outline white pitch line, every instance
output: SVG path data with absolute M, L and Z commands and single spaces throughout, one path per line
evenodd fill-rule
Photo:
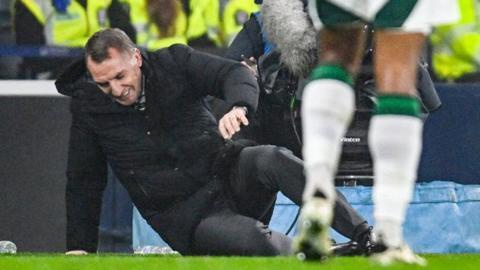
M 54 80 L 0 80 L 0 96 L 4 96 L 24 97 L 28 96 L 41 97 L 65 97 L 58 93 L 54 84 Z

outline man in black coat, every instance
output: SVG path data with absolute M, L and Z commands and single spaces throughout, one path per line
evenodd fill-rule
M 183 254 L 208 255 L 250 255 L 265 256 L 290 254 L 291 241 L 288 237 L 267 228 L 269 210 L 274 203 L 277 191 L 281 191 L 295 203 L 300 204 L 304 183 L 302 162 L 286 149 L 274 146 L 254 146 L 249 142 L 233 142 L 225 139 L 248 123 L 247 112 L 256 110 L 259 88 L 249 70 L 240 63 L 201 53 L 180 44 L 152 53 L 141 53 L 123 31 L 116 29 L 97 31 L 86 44 L 86 59 L 72 66 L 56 81 L 58 92 L 72 97 L 72 123 L 68 158 L 66 199 L 67 209 L 67 248 L 70 254 L 83 254 L 96 251 L 101 198 L 105 183 L 107 161 L 128 191 L 134 203 L 147 221 L 172 248 Z M 203 100 L 208 94 L 223 98 L 232 109 L 217 123 Z M 338 205 L 349 207 L 348 203 L 340 199 Z

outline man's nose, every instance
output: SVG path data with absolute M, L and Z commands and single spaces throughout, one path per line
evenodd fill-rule
M 116 82 L 117 81 L 113 81 L 110 83 L 111 89 L 111 95 L 115 97 L 120 97 L 122 95 L 123 89 L 120 83 Z

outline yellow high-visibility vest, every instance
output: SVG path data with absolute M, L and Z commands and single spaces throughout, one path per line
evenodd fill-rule
M 148 21 L 147 0 L 120 0 L 120 3 L 124 5 L 128 14 L 129 14 L 130 20 L 136 31 L 136 44 L 141 47 L 146 47 L 148 36 Z
M 218 46 L 222 46 L 222 41 L 220 33 L 220 9 L 218 0 L 190 0 L 189 5 L 190 13 L 188 17 L 188 26 L 186 35 L 188 40 L 192 40 L 200 37 L 207 34 L 208 38 L 214 42 Z
M 242 29 L 243 25 L 249 18 L 251 13 L 259 11 L 260 6 L 255 4 L 253 0 L 229 0 L 225 6 L 223 13 L 222 22 L 222 28 L 226 45 L 229 45 L 233 40 L 238 32 Z
M 43 25 L 45 24 L 45 16 L 42 9 L 42 2 L 44 1 L 38 0 L 17 0 L 19 1 L 28 9 L 39 22 Z
M 432 55 L 432 61 L 433 69 L 437 76 L 441 79 L 449 81 L 454 81 L 469 73 L 479 72 L 480 62 L 480 1 L 476 0 L 458 0 L 461 16 L 459 21 L 455 23 L 436 27 L 430 38 L 433 50 Z
M 72 47 L 83 47 L 91 35 L 99 30 L 108 27 L 109 23 L 107 14 L 107 10 L 112 0 L 88 0 L 86 9 L 76 1 L 72 0 L 65 13 L 56 12 L 50 1 L 34 0 L 20 0 L 44 26 L 44 32 L 47 44 L 50 45 Z
M 136 30 L 136 38 L 138 46 L 146 48 L 151 51 L 166 47 L 176 43 L 187 44 L 186 32 L 187 28 L 187 18 L 180 1 L 176 1 L 177 15 L 174 25 L 170 26 L 173 28 L 168 36 L 162 36 L 157 26 L 150 20 L 147 5 L 147 0 L 122 0 L 121 2 L 128 5 L 127 8 L 129 12 L 131 21 Z

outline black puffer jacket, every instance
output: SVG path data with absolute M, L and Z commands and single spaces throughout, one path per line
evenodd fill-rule
M 110 165 L 118 178 L 126 188 L 138 209 L 150 223 L 155 218 L 155 229 L 172 247 L 184 254 L 189 254 L 193 229 L 221 191 L 221 184 L 214 180 L 211 169 L 213 160 L 225 144 L 219 133 L 216 121 L 205 105 L 203 98 L 207 95 L 214 95 L 227 101 L 231 106 L 244 105 L 255 111 L 257 105 L 258 87 L 248 69 L 236 62 L 198 52 L 179 44 L 156 52 L 143 54 L 142 73 L 145 77 L 146 110 L 140 111 L 131 106 L 123 106 L 114 102 L 99 90 L 88 77 L 83 60 L 70 67 L 57 81 L 56 85 L 59 92 L 72 97 L 71 109 L 73 118 L 72 122 L 67 174 L 68 178 L 66 197 L 67 209 L 67 250 L 82 249 L 92 252 L 96 251 L 100 208 L 102 192 L 105 186 L 106 162 Z

